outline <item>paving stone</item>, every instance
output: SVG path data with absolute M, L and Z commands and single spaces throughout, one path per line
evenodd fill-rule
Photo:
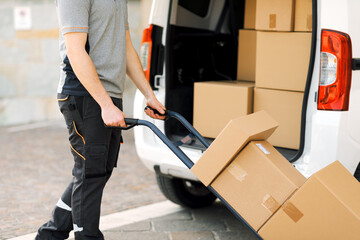
M 254 233 L 249 230 L 248 231 L 240 232 L 235 231 L 227 232 L 215 232 L 215 236 L 216 235 L 218 240 L 259 240 L 259 239 Z
M 177 220 L 193 220 L 193 219 L 192 215 L 191 210 L 187 209 L 183 209 L 185 210 L 179 212 L 167 215 L 162 217 L 156 218 L 156 221 L 161 221 L 172 220 L 170 221 Z
M 105 239 L 108 240 L 169 240 L 169 238 L 168 233 L 156 232 L 105 232 L 104 235 Z
M 205 208 L 195 209 L 192 212 L 193 215 L 195 220 L 214 219 L 214 220 L 218 219 L 218 215 L 220 214 L 224 217 L 233 219 L 235 217 L 234 216 L 220 201 L 216 201 L 213 205 L 210 206 Z M 211 211 L 208 210 L 211 209 Z
M 214 236 L 212 232 L 172 232 L 171 234 L 170 232 L 171 238 L 173 240 L 215 240 Z
M 143 221 L 141 222 L 140 222 L 123 226 L 121 227 L 110 230 L 108 231 L 113 232 L 138 232 L 151 231 L 151 222 L 149 221 Z
M 223 221 L 224 221 L 227 227 L 227 230 L 232 231 L 242 231 L 250 229 L 242 222 L 242 221 L 238 219 L 234 216 L 231 218 L 227 217 L 223 217 Z
M 226 227 L 224 223 L 220 220 L 214 221 L 215 220 L 211 220 L 205 221 L 207 220 L 191 221 L 178 220 L 170 221 L 158 221 L 154 220 L 153 224 L 155 231 L 160 231 L 158 232 L 165 231 L 177 232 L 192 231 L 207 231 L 210 229 L 214 231 L 225 231 Z

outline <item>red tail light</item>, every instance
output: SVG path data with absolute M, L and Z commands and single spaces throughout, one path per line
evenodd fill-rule
M 323 30 L 321 38 L 321 67 L 318 102 L 318 110 L 332 110 L 347 111 L 349 107 L 349 100 L 351 83 L 352 73 L 352 46 L 350 36 L 345 33 L 329 30 Z
M 144 72 L 147 79 L 149 82 L 150 76 L 150 67 L 151 61 L 152 41 L 152 31 L 153 27 L 151 24 L 148 28 L 144 29 L 143 34 L 143 36 L 140 51 L 140 60 L 143 67 Z

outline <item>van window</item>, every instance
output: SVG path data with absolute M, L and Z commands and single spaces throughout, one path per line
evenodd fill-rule
M 209 9 L 210 1 L 211 0 L 195 0 L 197 1 L 191 0 L 179 0 L 179 5 L 193 13 L 201 17 L 205 17 L 207 14 Z

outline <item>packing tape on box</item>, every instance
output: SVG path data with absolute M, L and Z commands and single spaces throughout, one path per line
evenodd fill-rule
M 233 163 L 229 166 L 229 171 L 238 181 L 243 182 L 245 179 L 247 175 L 247 173 L 239 164 Z
M 257 143 L 256 145 L 264 154 L 269 155 L 270 153 L 261 143 Z
M 297 208 L 296 209 L 295 205 L 290 202 L 286 202 L 282 207 L 282 210 L 296 223 L 304 216 L 302 212 Z
M 309 14 L 307 17 L 307 25 L 306 26 L 308 30 L 312 30 L 312 14 Z
M 269 28 L 276 28 L 276 24 L 277 16 L 276 14 L 270 14 L 269 17 Z
M 263 199 L 263 201 L 262 205 L 271 212 L 274 213 L 281 205 L 269 194 L 267 194 Z

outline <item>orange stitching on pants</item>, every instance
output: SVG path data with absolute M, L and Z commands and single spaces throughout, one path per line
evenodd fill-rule
M 78 155 L 82 158 L 84 159 L 82 160 L 86 160 L 84 156 L 83 156 L 78 152 L 75 150 L 71 144 L 72 143 L 69 143 L 72 150 Z
M 68 97 L 61 99 L 56 99 L 59 101 L 64 101 L 68 100 L 69 97 Z
M 85 142 L 84 137 L 80 134 L 79 133 L 77 130 L 77 128 L 75 122 L 73 121 L 74 128 L 76 132 L 82 139 L 84 144 L 85 144 Z

